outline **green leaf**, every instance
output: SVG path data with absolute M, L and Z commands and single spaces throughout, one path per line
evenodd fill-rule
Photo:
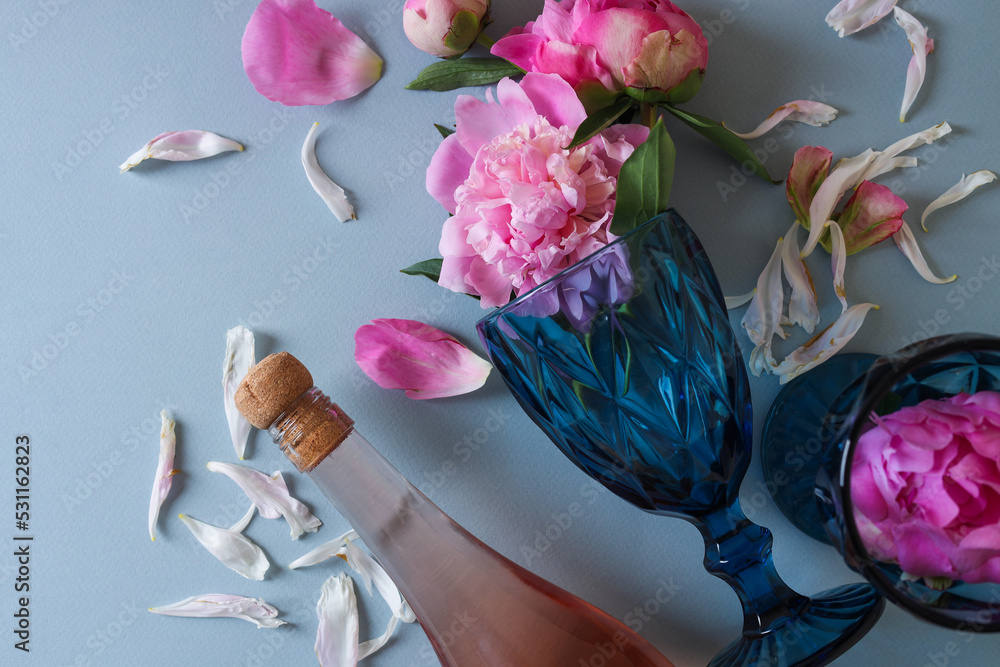
M 441 92 L 469 86 L 489 85 L 497 82 L 506 77 L 518 76 L 524 73 L 522 69 L 500 58 L 470 58 L 466 57 L 454 61 L 444 60 L 429 65 L 411 82 L 404 87 L 410 90 L 431 90 Z
M 455 130 L 438 124 L 434 124 L 434 126 L 439 132 L 444 139 L 451 135 L 455 133 Z
M 669 105 L 664 105 L 665 109 L 678 118 L 697 132 L 717 145 L 741 163 L 750 166 L 755 174 L 774 184 L 782 182 L 772 178 L 754 153 L 743 140 L 719 123 L 706 117 L 685 111 Z
M 608 106 L 597 111 L 586 118 L 578 128 L 571 143 L 566 148 L 571 149 L 587 141 L 608 127 L 636 103 L 630 97 L 621 97 Z
M 674 172 L 676 152 L 674 145 L 660 118 L 651 130 L 648 139 L 636 148 L 632 154 L 623 164 L 618 177 L 615 211 L 610 228 L 611 233 L 620 236 L 657 215 L 667 210 Z
M 418 262 L 404 269 L 399 272 L 409 275 L 420 276 L 424 276 L 435 282 L 439 280 L 443 262 L 443 258 L 435 258 Z

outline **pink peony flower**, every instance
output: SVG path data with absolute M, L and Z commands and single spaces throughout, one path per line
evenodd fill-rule
M 589 109 L 601 108 L 626 87 L 643 90 L 642 101 L 680 103 L 690 99 L 698 92 L 707 64 L 707 42 L 698 24 L 687 14 L 667 0 L 546 0 L 542 14 L 534 21 L 512 30 L 492 47 L 491 52 L 530 72 L 556 73 L 571 84 Z
M 448 58 L 460 55 L 470 48 L 489 21 L 490 0 L 406 0 L 403 12 L 403 23 L 404 31 L 411 43 L 422 51 L 441 58 Z
M 961 394 L 942 400 L 927 400 L 875 419 L 877 425 L 859 437 L 852 466 L 851 493 L 859 532 L 870 555 L 886 562 L 898 562 L 903 571 L 914 577 L 941 577 L 973 583 L 1000 581 L 1000 393 L 982 391 L 972 395 Z
M 483 385 L 491 369 L 491 364 L 472 352 L 452 336 L 429 325 L 414 320 L 396 319 L 377 319 L 358 329 L 355 334 L 355 359 L 361 369 L 381 387 L 389 389 L 405 389 L 407 397 L 414 399 L 426 399 L 453 396 L 471 392 Z
M 455 104 L 457 132 L 445 139 L 433 156 L 427 172 L 427 190 L 453 215 L 445 222 L 439 248 L 444 260 L 438 284 L 454 291 L 480 295 L 483 308 L 507 304 L 512 291 L 521 295 L 615 239 L 608 231 L 614 209 L 617 178 L 622 163 L 648 135 L 648 128 L 640 125 L 614 125 L 575 149 L 566 150 L 586 113 L 570 85 L 556 75 L 528 73 L 519 84 L 506 78 L 497 85 L 497 100 L 482 101 L 470 96 L 460 96 Z
M 314 0 L 262 0 L 251 17 L 244 34 L 241 48 L 244 68 L 255 89 L 267 98 L 289 106 L 310 105 L 323 105 L 355 96 L 375 83 L 381 77 L 382 61 L 360 38 L 345 27 L 336 17 L 316 6 Z

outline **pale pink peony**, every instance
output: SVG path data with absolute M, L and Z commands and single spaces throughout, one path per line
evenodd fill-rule
M 614 125 L 575 149 L 566 150 L 586 113 L 570 85 L 556 75 L 528 73 L 520 83 L 505 78 L 497 85 L 497 100 L 482 101 L 470 96 L 459 96 L 455 106 L 457 132 L 446 138 L 433 156 L 427 172 L 427 190 L 453 215 L 445 222 L 439 248 L 444 260 L 438 283 L 451 290 L 480 296 L 483 308 L 507 304 L 512 292 L 521 295 L 615 239 L 608 230 L 614 210 L 617 178 L 622 163 L 648 135 L 648 128 L 640 125 Z
M 707 42 L 699 25 L 687 14 L 667 0 L 546 0 L 542 14 L 534 21 L 512 30 L 492 47 L 491 52 L 530 72 L 556 73 L 570 83 L 590 110 L 602 107 L 626 87 L 646 91 L 644 101 L 679 103 L 689 100 L 698 91 L 706 68 L 708 55 Z
M 489 21 L 490 0 L 406 0 L 403 11 L 403 23 L 404 31 L 411 43 L 422 51 L 441 58 L 449 58 L 460 55 L 470 48 Z
M 882 561 L 897 562 L 903 571 L 914 577 L 941 577 L 973 583 L 1000 581 L 1000 393 L 982 391 L 972 395 L 961 394 L 942 400 L 927 400 L 875 419 L 877 424 L 858 439 L 852 467 L 851 492 L 858 529 L 870 555 Z

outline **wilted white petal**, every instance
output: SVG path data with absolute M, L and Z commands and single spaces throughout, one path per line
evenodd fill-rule
M 244 516 L 227 530 L 237 533 L 241 533 L 245 530 L 253 516 L 257 508 L 255 504 L 251 504 Z
M 852 34 L 871 26 L 890 12 L 896 4 L 897 0 L 842 0 L 826 16 L 826 23 L 832 28 L 838 31 L 840 37 Z
M 759 137 L 771 130 L 782 121 L 799 122 L 817 127 L 825 125 L 835 119 L 838 112 L 834 107 L 816 101 L 804 100 L 797 100 L 783 105 L 774 110 L 760 125 L 751 132 L 745 133 L 731 132 L 742 139 L 747 140 Z
M 730 296 L 724 297 L 727 310 L 732 310 L 748 303 L 752 298 L 757 290 L 755 288 L 745 294 L 731 297 Z
M 242 380 L 255 363 L 255 344 L 253 332 L 240 325 L 227 331 L 227 341 L 223 372 L 224 405 L 232 441 L 236 452 L 240 460 L 244 459 L 246 444 L 252 426 L 236 408 L 234 400 L 235 394 Z
M 303 532 L 315 532 L 320 526 L 322 522 L 312 514 L 304 504 L 291 496 L 280 472 L 276 472 L 270 476 L 256 470 L 240 465 L 211 461 L 206 465 L 210 471 L 223 473 L 236 482 L 258 508 L 262 517 L 269 519 L 284 517 L 290 527 L 292 539 L 298 539 Z
M 314 565 L 331 557 L 338 556 L 346 557 L 346 547 L 349 541 L 358 540 L 360 539 L 356 531 L 352 529 L 346 532 L 341 536 L 314 549 L 291 563 L 288 567 L 292 569 Z
M 805 246 L 800 253 L 803 258 L 809 256 L 816 247 L 826 222 L 830 220 L 835 207 L 846 192 L 857 185 L 860 177 L 879 154 L 869 149 L 854 157 L 841 160 L 833 169 L 818 189 L 810 205 L 809 214 L 810 226 L 809 235 Z
M 860 328 L 869 310 L 878 307 L 868 303 L 854 305 L 846 311 L 832 324 L 807 343 L 791 353 L 774 369 L 774 373 L 780 375 L 780 383 L 784 384 L 795 377 L 819 365 L 834 355 L 850 341 Z
M 876 153 L 876 157 L 865 172 L 860 175 L 852 187 L 856 187 L 866 180 L 873 180 L 877 177 L 891 171 L 896 168 L 916 166 L 917 162 L 915 158 L 900 158 L 899 154 L 923 145 L 930 145 L 953 130 L 946 121 L 925 130 L 909 135 L 895 142 L 882 151 Z
M 275 628 L 287 623 L 277 618 L 278 610 L 260 599 L 224 594 L 208 594 L 188 598 L 179 602 L 164 606 L 148 608 L 150 612 L 163 615 L 186 617 L 225 617 L 238 618 L 255 623 L 258 628 Z
M 349 219 L 356 219 L 355 211 L 348 201 L 344 190 L 329 178 L 319 165 L 315 152 L 316 134 L 319 123 L 317 122 L 312 127 L 303 145 L 301 153 L 301 159 L 308 179 L 313 188 L 327 204 L 330 209 L 340 222 L 344 222 Z
M 371 556 L 360 548 L 352 541 L 347 541 L 346 552 L 348 565 L 359 574 L 370 595 L 372 582 L 389 607 L 393 614 L 401 620 L 408 623 L 415 621 L 415 616 L 409 606 L 403 598 L 398 589 L 382 566 Z
M 166 410 L 161 410 L 161 424 L 159 458 L 150 501 L 148 523 L 151 540 L 155 541 L 155 529 L 160 509 L 169 492 L 172 485 L 173 475 L 180 471 L 173 469 L 176 447 L 175 422 L 168 417 Z
M 141 149 L 128 158 L 120 167 L 120 173 L 130 170 L 144 160 L 150 158 L 172 161 L 187 161 L 205 158 L 229 151 L 243 151 L 244 147 L 239 143 L 213 133 L 199 130 L 188 130 L 162 133 L 149 142 Z
M 935 276 L 928 266 L 920 250 L 916 240 L 908 224 L 904 222 L 901 227 L 892 237 L 898 247 L 903 253 L 922 277 L 929 282 L 937 284 L 945 284 L 957 280 L 957 274 L 947 278 L 939 278 Z
M 929 214 L 943 207 L 957 202 L 965 198 L 980 186 L 995 181 L 997 177 L 994 173 L 987 170 L 981 170 L 968 175 L 963 175 L 959 182 L 950 188 L 943 194 L 928 205 L 921 217 L 921 224 L 924 230 L 927 231 L 925 221 Z
M 848 309 L 844 277 L 847 253 L 845 238 L 839 224 L 834 222 L 828 225 L 831 235 L 831 267 L 835 292 L 842 305 L 842 313 Z
M 820 316 L 815 289 L 810 273 L 801 258 L 797 240 L 799 223 L 795 221 L 782 243 L 782 265 L 785 278 L 791 287 L 788 315 L 789 323 L 793 325 L 799 324 L 807 333 L 811 333 L 820 320 Z
M 927 35 L 927 29 L 914 16 L 897 6 L 894 10 L 894 16 L 897 23 L 905 32 L 912 49 L 913 55 L 908 66 L 904 96 L 900 113 L 900 122 L 905 122 L 905 118 L 923 83 L 926 72 L 926 57 L 934 49 L 933 42 Z
M 327 579 L 322 586 L 320 599 L 317 605 L 318 629 L 314 648 L 321 667 L 355 667 L 359 658 L 359 647 L 358 643 L 359 623 L 353 580 L 343 572 Z
M 782 239 L 779 239 L 769 261 L 758 279 L 755 293 L 741 323 L 755 347 L 750 356 L 749 366 L 754 375 L 758 376 L 763 372 L 769 372 L 775 364 L 771 351 L 771 343 L 775 333 L 784 339 L 785 335 L 781 327 L 784 295 L 781 274 L 781 258 Z
M 181 514 L 180 518 L 203 546 L 225 565 L 242 576 L 254 580 L 263 580 L 265 572 L 269 568 L 269 563 L 262 550 L 255 544 L 236 530 L 240 523 L 228 530 L 210 525 Z

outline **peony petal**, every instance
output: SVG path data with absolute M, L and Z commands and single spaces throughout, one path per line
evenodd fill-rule
M 193 597 L 169 605 L 149 608 L 150 612 L 163 615 L 183 617 L 226 617 L 237 618 L 255 623 L 258 628 L 275 628 L 287 623 L 277 618 L 278 610 L 261 599 L 257 599 L 225 594 L 207 594 Z
M 832 250 L 831 253 L 831 269 L 833 276 L 833 283 L 835 292 L 842 305 L 842 314 L 846 311 L 848 307 L 847 303 L 844 276 L 847 255 L 845 239 L 839 224 L 833 223 L 827 226 L 830 229 Z
M 575 130 L 587 117 L 584 107 L 571 86 L 556 74 L 547 74 L 528 72 L 518 84 L 532 104 L 536 114 L 543 116 L 555 127 L 566 126 Z M 501 97 L 500 102 L 505 103 Z
M 223 372 L 224 406 L 232 441 L 238 457 L 243 461 L 248 437 L 252 426 L 235 407 L 234 397 L 240 383 L 255 363 L 255 346 L 253 332 L 240 325 L 228 331 Z
M 793 325 L 799 324 L 807 333 L 811 333 L 820 320 L 820 316 L 815 289 L 810 273 L 801 258 L 797 240 L 799 223 L 797 220 L 788 232 L 782 244 L 782 265 L 785 278 L 791 287 L 791 294 L 789 305 L 788 321 Z
M 377 319 L 358 329 L 355 335 L 355 359 L 364 372 L 383 388 L 405 389 L 408 398 L 423 399 L 453 396 L 473 391 L 483 385 L 491 369 L 491 365 L 468 349 L 447 333 L 423 323 L 411 320 L 389 319 Z
M 978 187 L 995 181 L 997 177 L 994 173 L 987 170 L 981 170 L 968 175 L 963 175 L 959 182 L 928 205 L 921 217 L 921 225 L 924 231 L 928 231 L 925 222 L 927 217 L 933 212 L 943 207 L 960 201 L 969 195 Z
M 745 140 L 753 139 L 762 136 L 783 121 L 799 122 L 817 127 L 825 125 L 836 118 L 838 110 L 828 105 L 819 102 L 807 100 L 797 100 L 778 107 L 755 129 L 747 133 L 730 132 Z
M 841 229 L 847 255 L 849 255 L 881 242 L 896 233 L 903 224 L 902 216 L 909 206 L 887 187 L 864 180 L 860 185 L 841 213 L 836 225 Z
M 366 552 L 362 550 L 352 541 L 348 540 L 346 544 L 346 553 L 348 565 L 361 575 L 363 582 L 370 595 L 373 583 L 395 617 L 407 623 L 414 622 L 416 617 L 395 584 L 381 565 L 371 556 Z
M 469 176 L 473 163 L 473 156 L 460 144 L 457 134 L 452 134 L 444 139 L 431 158 L 426 174 L 426 189 L 449 213 L 454 214 L 458 208 L 455 199 L 455 193 L 459 186 L 463 185 Z
M 749 367 L 756 377 L 763 372 L 770 372 L 775 364 L 771 351 L 771 343 L 774 335 L 786 337 L 781 327 L 784 295 L 783 291 L 781 265 L 781 252 L 783 240 L 779 239 L 770 259 L 758 279 L 757 285 L 749 307 L 741 322 L 749 337 L 756 346 L 750 356 Z
M 249 467 L 213 461 L 209 461 L 207 467 L 210 471 L 224 474 L 237 483 L 258 509 L 262 517 L 269 519 L 284 517 L 290 527 L 292 539 L 297 539 L 305 532 L 316 532 L 323 523 L 314 516 L 304 504 L 291 496 L 280 472 L 276 472 L 270 476 Z
M 269 566 L 269 562 L 260 547 L 241 534 L 253 512 L 254 506 L 242 520 L 228 530 L 207 524 L 182 514 L 179 517 L 203 546 L 226 566 L 246 578 L 261 581 Z
M 120 167 L 120 174 L 128 171 L 143 161 L 150 158 L 171 161 L 187 161 L 205 158 L 229 151 L 243 151 L 244 147 L 238 143 L 210 132 L 195 130 L 162 133 L 156 137 L 127 159 Z
M 346 548 L 349 541 L 360 539 L 356 531 L 351 529 L 339 537 L 316 548 L 289 564 L 289 569 L 295 569 L 314 565 L 335 556 L 342 557 L 346 560 Z
M 841 315 L 838 319 L 809 342 L 794 351 L 773 369 L 774 374 L 780 375 L 780 383 L 784 384 L 795 377 L 819 365 L 834 355 L 850 341 L 860 328 L 869 310 L 878 307 L 868 303 L 854 305 Z
M 328 12 L 317 7 L 313 0 L 262 0 L 250 18 L 241 45 L 243 64 L 248 77 L 258 92 L 269 99 L 291 106 L 327 104 L 355 96 L 375 83 L 381 77 L 382 61 L 362 40 Z
M 756 292 L 756 287 L 745 294 L 732 297 L 725 297 L 725 303 L 727 310 L 731 310 L 737 308 L 750 302 Z
M 898 0 L 842 0 L 826 16 L 826 22 L 832 29 L 837 30 L 840 37 L 856 33 L 872 25 L 891 12 Z
M 301 160 L 308 179 L 315 192 L 321 197 L 340 222 L 344 222 L 349 219 L 356 219 L 354 209 L 347 199 L 343 188 L 331 180 L 319 165 L 315 152 L 316 134 L 319 123 L 315 122 L 310 130 L 301 150 Z
M 801 148 L 794 154 L 792 166 L 789 171 L 786 186 L 786 196 L 793 211 L 803 227 L 808 229 L 810 225 L 809 208 L 819 188 L 827 177 L 832 160 L 832 152 L 823 147 L 806 146 Z
M 929 282 L 937 284 L 945 284 L 956 280 L 958 276 L 954 275 L 949 278 L 939 278 L 935 276 L 928 266 L 920 250 L 916 240 L 909 226 L 904 222 L 898 231 L 892 237 L 898 247 L 903 253 L 922 277 Z
M 320 598 L 317 605 L 318 627 L 314 649 L 322 667 L 354 667 L 359 659 L 358 647 L 359 620 L 353 580 L 343 572 L 327 579 L 322 586 Z
M 897 6 L 894 10 L 894 16 L 897 23 L 905 32 L 910 43 L 913 54 L 908 67 L 904 96 L 900 113 L 900 122 L 905 122 L 905 118 L 923 83 L 926 72 L 926 56 L 934 50 L 933 41 L 927 37 L 927 29 L 914 16 Z
M 824 227 L 831 218 L 835 207 L 846 192 L 860 183 L 860 178 L 879 154 L 870 149 L 852 158 L 841 160 L 833 169 L 817 190 L 809 208 L 809 236 L 801 254 L 802 258 L 809 256 L 816 247 Z
M 150 501 L 148 523 L 151 540 L 155 541 L 155 529 L 160 509 L 171 489 L 173 475 L 180 471 L 173 469 L 176 445 L 175 422 L 168 417 L 166 410 L 161 410 L 161 424 L 159 458 Z

